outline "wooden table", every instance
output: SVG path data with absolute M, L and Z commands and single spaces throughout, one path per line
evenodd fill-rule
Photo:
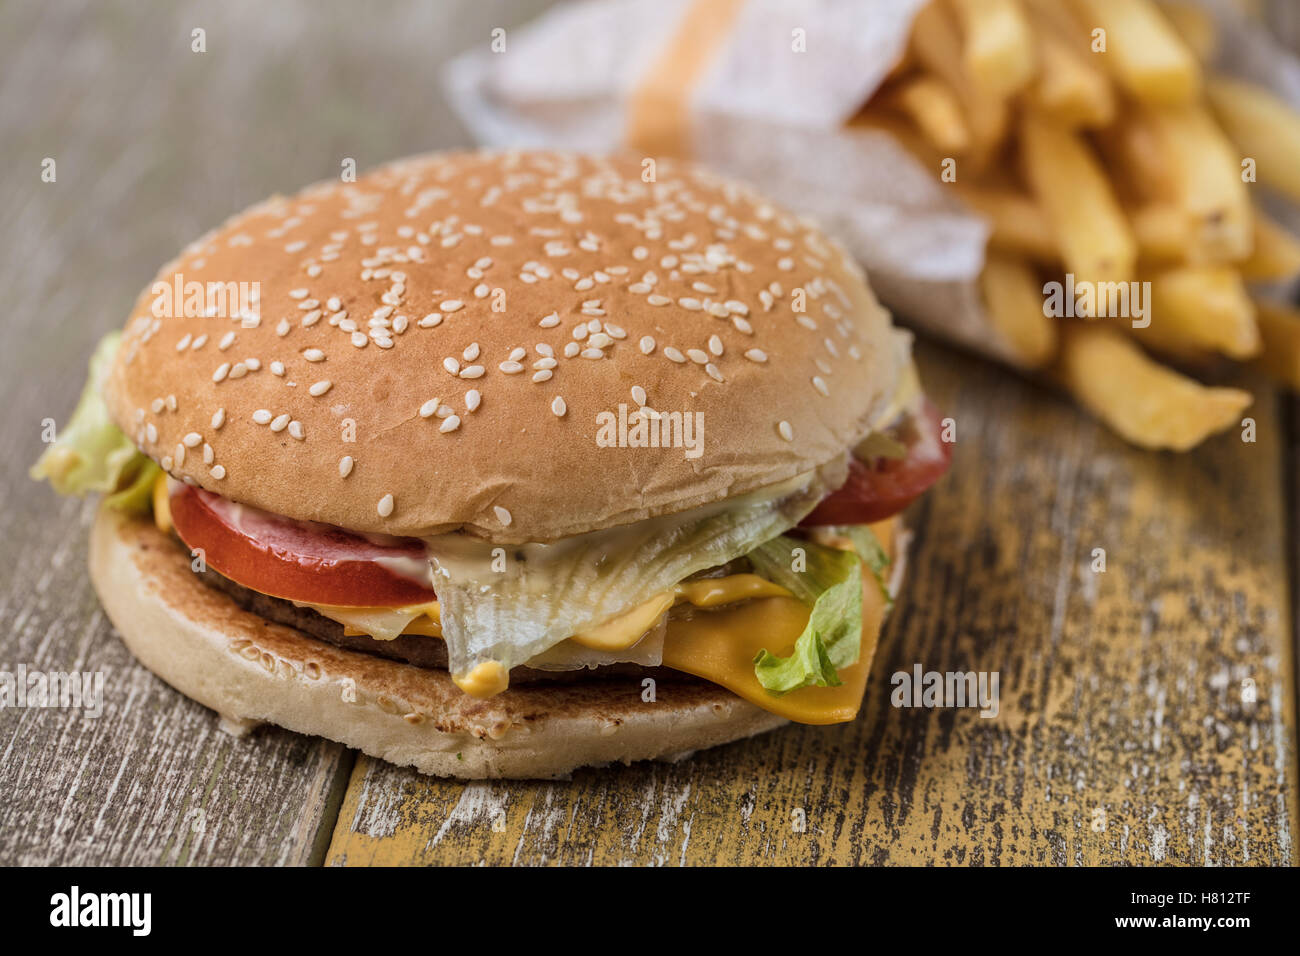
M 1 358 L 0 667 L 104 673 L 105 712 L 96 720 L 68 710 L 0 710 L 0 863 L 362 864 L 384 863 L 1291 864 L 1297 813 L 1295 664 L 1297 405 L 1256 380 L 1255 443 L 1232 432 L 1181 458 L 1133 451 L 1053 394 L 980 361 L 931 345 L 920 350 L 929 391 L 958 421 L 954 470 L 909 517 L 916 534 L 907 582 L 881 643 L 862 718 L 847 727 L 792 727 L 685 762 L 578 772 L 570 782 L 460 784 L 423 778 L 328 743 L 268 727 L 241 741 L 220 733 L 212 713 L 178 695 L 135 663 L 108 626 L 84 572 L 91 503 L 58 499 L 24 474 L 40 450 L 41 419 L 67 420 L 94 340 L 122 321 L 135 294 L 177 247 L 262 195 L 335 174 L 344 156 L 365 167 L 392 156 L 468 142 L 440 98 L 437 71 L 445 56 L 529 17 L 541 3 L 462 1 L 438 6 L 368 2 L 366 23 L 346 4 L 12 2 L 0 7 L 0 287 L 7 297 Z M 890 675 L 918 664 L 926 670 L 999 672 L 1002 709 L 989 720 L 970 710 L 892 708 Z M 40 181 L 42 158 L 57 160 L 57 182 Z M 193 28 L 206 29 L 207 53 L 190 52 Z M 1093 571 L 1096 549 L 1105 549 L 1105 572 Z

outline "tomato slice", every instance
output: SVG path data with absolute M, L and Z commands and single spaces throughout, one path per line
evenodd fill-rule
M 177 533 L 190 549 L 202 549 L 207 565 L 239 584 L 265 594 L 294 601 L 341 606 L 400 607 L 436 600 L 425 549 L 419 539 L 364 536 L 337 527 L 311 522 L 302 522 L 244 506 L 202 489 L 181 485 L 170 497 L 171 517 Z
M 947 471 L 951 461 L 951 446 L 940 438 L 942 427 L 938 411 L 927 400 L 920 413 L 906 420 L 897 436 L 908 449 L 902 458 L 878 458 L 871 461 L 851 459 L 848 478 L 842 487 L 825 498 L 800 524 L 806 527 L 828 525 L 861 524 L 883 520 L 900 512 L 932 485 Z

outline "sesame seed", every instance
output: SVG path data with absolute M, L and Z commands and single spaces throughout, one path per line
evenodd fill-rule
M 709 357 L 707 353 L 699 349 L 689 349 L 686 354 L 692 362 L 702 365 L 709 361 Z
M 580 351 L 581 357 L 588 359 L 601 359 L 605 357 L 603 351 L 598 348 L 585 348 Z
M 481 403 L 481 393 L 475 389 L 471 389 L 465 393 L 465 402 L 467 410 L 471 412 L 475 411 Z
M 246 364 L 242 361 L 237 363 L 230 369 L 229 378 L 233 380 L 239 379 L 245 376 L 249 370 Z
M 482 377 L 485 373 L 485 367 L 480 364 L 474 364 L 466 367 L 459 372 L 459 377 L 466 379 L 476 379 Z
M 273 417 L 272 413 L 266 409 L 257 409 L 252 416 L 252 421 L 259 425 L 266 425 L 270 423 Z
M 363 348 L 368 344 L 369 340 L 365 333 L 358 331 L 351 333 L 351 343 L 354 347 Z
M 283 377 L 285 373 L 285 368 L 282 362 L 275 360 L 270 363 L 270 369 L 273 374 L 279 377 Z
M 721 356 L 724 351 L 724 347 L 722 341 L 717 334 L 710 336 L 708 343 L 708 350 L 715 356 Z
M 202 436 L 196 432 L 187 433 L 182 440 L 183 444 L 188 448 L 193 448 L 199 445 L 202 441 Z
M 672 301 L 669 297 L 656 293 L 648 296 L 646 301 L 653 306 L 663 306 L 667 305 Z
M 288 426 L 288 431 L 291 436 L 298 440 L 303 440 L 305 437 L 304 428 L 301 422 L 297 420 L 292 420 Z
M 829 397 L 829 390 L 824 380 L 819 376 L 814 376 L 811 381 L 814 388 L 824 396 Z
M 354 465 L 354 459 L 350 456 L 343 456 L 339 461 L 338 468 L 341 479 L 349 476 L 353 469 Z
M 204 443 L 202 453 L 204 462 L 206 465 L 210 465 L 214 462 L 215 455 L 214 451 L 210 444 Z
M 315 348 L 310 348 L 303 351 L 302 355 L 308 362 L 320 362 L 325 360 L 325 354 L 322 350 Z
M 758 363 L 763 363 L 767 361 L 768 357 L 766 352 L 758 348 L 751 348 L 744 353 L 745 358 Z
M 668 346 L 664 348 L 663 353 L 668 359 L 676 363 L 681 364 L 687 362 L 685 357 L 676 347 Z
M 558 364 L 557 360 L 550 356 L 546 356 L 534 362 L 532 367 L 535 369 L 554 369 Z
M 524 370 L 524 366 L 516 361 L 506 361 L 499 364 L 499 370 L 507 374 L 516 374 Z
M 719 369 L 712 363 L 707 363 L 705 366 L 705 371 L 710 377 L 719 382 L 725 381 Z
M 782 438 L 788 442 L 793 442 L 793 431 L 792 427 L 788 421 L 783 420 L 778 423 L 777 428 L 778 432 Z
M 654 338 L 648 335 L 641 338 L 639 344 L 640 351 L 645 355 L 649 355 L 654 351 L 656 344 Z
M 270 430 L 277 433 L 284 430 L 290 424 L 291 416 L 286 413 L 273 419 L 270 423 Z
M 218 464 L 211 468 L 210 473 L 211 477 L 217 480 L 223 480 L 226 476 L 226 470 L 224 466 Z
M 192 340 L 192 335 L 187 332 L 177 344 L 176 349 L 177 352 L 184 351 L 190 344 Z
M 436 326 L 442 322 L 442 316 L 440 313 L 429 313 L 419 320 L 418 326 L 422 328 L 431 328 Z
M 212 379 L 214 383 L 220 383 L 226 378 L 230 370 L 230 363 L 222 363 L 215 371 Z
M 631 389 L 631 395 L 638 406 L 645 406 L 647 399 L 647 395 L 643 387 L 635 384 Z
M 538 384 L 543 383 L 549 380 L 553 377 L 553 372 L 547 368 L 534 373 L 532 377 L 532 381 Z
M 154 414 L 158 414 L 162 412 L 166 406 L 165 401 L 161 398 L 155 398 L 150 406 L 151 410 Z
M 183 444 L 178 443 L 175 449 L 174 456 L 174 460 L 176 467 L 182 467 L 185 460 L 187 450 Z
M 457 416 L 453 414 L 444 419 L 438 430 L 442 433 L 448 433 L 457 429 L 461 423 L 461 419 Z
M 320 397 L 330 390 L 332 383 L 330 380 L 322 380 L 315 383 L 309 387 L 309 394 L 315 397 Z
M 494 505 L 494 513 L 500 523 L 505 526 L 509 526 L 512 521 L 512 514 L 505 508 L 500 506 Z
M 684 297 L 677 300 L 679 306 L 690 311 L 697 311 L 702 310 L 703 306 L 700 300 L 692 297 Z
M 440 403 L 440 398 L 434 398 L 425 402 L 421 407 L 419 411 L 419 416 L 426 419 L 433 416 L 438 410 Z
M 551 403 L 551 411 L 558 417 L 563 417 L 567 411 L 567 407 L 563 398 L 559 396 L 556 396 Z
M 377 511 L 380 516 L 386 518 L 392 514 L 394 509 L 394 496 L 390 493 L 384 495 L 379 501 L 377 505 Z
M 464 306 L 461 300 L 452 299 L 443 301 L 439 304 L 439 308 L 442 312 L 451 313 L 458 311 Z
M 212 417 L 211 422 L 211 426 L 213 430 L 219 430 L 224 424 L 226 415 L 224 407 L 217 410 Z
M 223 351 L 229 348 L 235 340 L 235 333 L 232 331 L 226 333 L 220 340 L 218 344 L 218 349 Z

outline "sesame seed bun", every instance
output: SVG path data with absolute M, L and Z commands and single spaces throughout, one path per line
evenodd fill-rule
M 464 696 L 445 673 L 339 648 L 242 609 L 230 596 L 203 583 L 179 548 L 147 519 L 131 518 L 101 506 L 91 534 L 90 575 L 108 615 L 134 656 L 167 683 L 222 715 L 226 726 L 245 729 L 263 722 L 335 740 L 379 758 L 435 775 L 465 778 L 553 778 L 583 766 L 648 759 L 672 759 L 775 728 L 786 722 L 713 684 L 689 679 L 658 682 L 656 702 L 642 701 L 640 680 L 629 678 L 518 686 L 486 701 Z
M 138 299 L 105 391 L 112 416 L 142 449 L 176 476 L 235 500 L 289 517 L 322 521 L 358 531 L 421 536 L 460 528 L 495 541 L 542 541 L 680 511 L 773 484 L 826 464 L 862 438 L 893 392 L 901 364 L 890 322 L 852 258 L 813 226 L 740 186 L 687 165 L 660 159 L 648 184 L 638 157 L 596 158 L 542 152 L 432 154 L 391 164 L 349 183 L 327 182 L 256 206 L 189 246 Z M 663 413 L 702 413 L 703 453 L 691 458 L 681 449 L 601 447 L 597 415 L 644 404 Z M 164 300 L 181 283 L 256 283 L 260 296 L 242 317 L 232 301 L 217 315 L 184 315 L 183 302 Z

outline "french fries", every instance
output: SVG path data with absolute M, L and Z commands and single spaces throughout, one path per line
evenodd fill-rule
M 1211 435 L 1237 424 L 1243 411 L 1253 401 L 1249 393 L 1235 388 L 1207 387 L 1150 359 L 1136 343 L 1119 331 L 1097 323 L 1063 323 L 1057 374 L 1066 389 L 1086 408 L 1126 440 L 1144 448 L 1186 451 Z
M 1300 390 L 1300 310 L 1274 303 L 1257 301 L 1256 308 L 1260 333 L 1264 346 L 1256 363 L 1266 372 L 1293 389 Z
M 944 80 L 958 97 L 965 111 L 967 125 L 970 131 L 972 160 L 975 165 L 983 165 L 1007 131 L 1008 107 L 1004 99 L 993 94 L 978 83 L 966 67 L 960 33 L 946 6 L 933 2 L 921 10 L 914 21 L 910 48 L 918 63 Z
M 1254 217 L 1254 248 L 1250 257 L 1237 264 L 1243 278 L 1258 281 L 1281 281 L 1293 279 L 1300 275 L 1300 240 L 1257 208 Z
M 1256 85 L 1215 75 L 1208 84 L 1206 91 L 1209 102 L 1226 134 L 1235 144 L 1240 154 L 1238 162 L 1252 158 L 1255 162 L 1259 181 L 1284 193 L 1292 199 L 1300 200 L 1300 117 L 1283 101 L 1268 91 Z M 1239 179 L 1242 170 L 1239 164 L 1237 170 Z
M 1174 29 L 1150 0 L 1070 0 L 1078 17 L 1090 31 L 1099 28 L 1104 30 L 1105 51 L 1097 54 L 1122 88 L 1138 102 L 1150 106 L 1169 106 L 1190 103 L 1198 94 L 1201 81 L 1201 71 L 1195 57 L 1179 37 Z
M 1035 67 L 1033 43 L 1028 23 L 1017 0 L 951 0 L 963 33 L 966 68 L 975 81 L 990 95 L 996 98 L 1005 98 L 1019 91 L 1033 76 Z
M 907 62 L 894 71 L 881 94 L 852 122 L 891 132 L 990 226 L 979 292 L 1000 355 L 1019 368 L 1046 370 L 1109 427 L 1142 447 L 1184 450 L 1237 422 L 1252 397 L 1240 389 L 1207 387 L 1161 363 L 1174 360 L 1213 369 L 1227 360 L 1246 362 L 1300 391 L 1300 309 L 1257 301 L 1247 283 L 1300 279 L 1300 238 L 1262 210 L 1251 173 L 1264 185 L 1300 201 L 1300 116 L 1272 92 L 1209 72 L 1219 44 L 1216 20 L 1195 0 L 932 0 L 915 19 Z
M 1083 33 L 1061 7 L 1034 5 L 1029 11 L 1037 48 L 1038 76 L 1031 81 L 1026 90 L 1027 101 L 1032 107 L 1066 126 L 1093 128 L 1108 125 L 1116 115 L 1116 96 L 1106 76 L 1087 58 L 1091 55 L 1079 43 Z M 1048 0 L 1054 5 L 1060 0 Z
M 950 87 L 937 76 L 923 74 L 903 80 L 886 98 L 886 103 L 908 117 L 928 141 L 940 152 L 949 155 L 965 153 L 970 147 L 971 135 L 962 114 L 962 106 Z
M 990 245 L 992 249 L 1031 259 L 1036 262 L 1059 266 L 1061 257 L 1055 235 L 1044 211 L 1032 198 L 1020 192 L 1007 188 L 964 185 L 960 181 L 957 185 L 958 195 L 963 201 L 988 221 L 991 226 Z
M 1135 332 L 1140 341 L 1144 339 L 1158 349 L 1175 353 L 1215 352 L 1237 360 L 1249 359 L 1260 351 L 1260 338 L 1254 307 L 1239 273 L 1234 268 L 1223 266 L 1183 266 L 1153 275 L 1150 279 L 1150 326 Z
M 1086 143 L 1075 133 L 1034 114 L 1026 112 L 1020 126 L 1021 157 L 1027 182 L 1047 215 L 1060 248 L 1067 272 L 1074 273 L 1078 280 L 1126 282 L 1132 280 L 1137 254 L 1136 241 L 1104 171 Z
M 1045 314 L 1041 286 L 1032 268 L 1021 259 L 991 252 L 981 276 L 981 286 L 985 307 L 994 326 L 1006 341 L 1014 363 L 1023 368 L 1038 368 L 1051 361 L 1057 349 L 1057 322 Z
M 1178 35 L 1201 64 L 1206 64 L 1213 60 L 1218 50 L 1219 40 L 1215 23 L 1213 17 L 1206 8 L 1188 0 L 1161 0 L 1159 7 Z

